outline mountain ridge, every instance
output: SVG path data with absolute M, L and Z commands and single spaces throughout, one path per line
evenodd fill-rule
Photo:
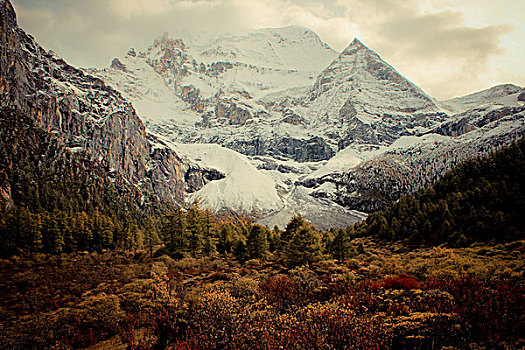
M 362 181 L 365 186 L 370 186 L 367 175 L 355 177 L 350 170 L 369 159 L 360 149 L 379 149 L 378 160 L 391 146 L 398 150 L 398 140 L 436 132 L 445 135 L 439 128 L 461 117 L 443 110 L 442 105 L 404 77 L 378 55 L 355 38 L 342 53 L 338 54 L 327 67 L 318 73 L 315 81 L 309 80 L 310 88 L 298 87 L 262 96 L 248 85 L 220 89 L 208 92 L 207 107 L 201 103 L 201 91 L 193 78 L 184 82 L 192 72 L 178 75 L 176 68 L 169 73 L 150 60 L 139 64 L 155 76 L 163 77 L 166 89 L 176 92 L 166 98 L 178 101 L 172 105 L 173 118 L 153 117 L 147 121 L 147 129 L 174 143 L 215 143 L 246 155 L 257 168 L 273 177 L 284 206 L 280 211 L 263 213 L 261 221 L 270 225 L 276 222 L 287 223 L 282 217 L 292 215 L 293 210 L 321 213 L 320 206 L 329 206 L 331 201 L 350 209 L 372 211 L 380 209 L 403 193 L 417 188 L 408 183 L 393 191 L 391 197 L 382 203 L 361 190 L 357 192 L 363 199 L 357 202 L 346 195 L 346 189 L 356 188 L 343 182 Z M 190 64 L 200 67 L 202 80 L 209 74 L 211 85 L 229 81 L 229 73 L 242 74 L 238 66 L 221 57 L 219 62 Z M 416 165 L 418 160 L 413 159 L 402 173 L 404 177 L 412 179 L 411 171 L 433 180 L 456 162 L 445 162 L 434 170 L 419 169 Z M 115 79 L 121 72 L 107 70 L 94 73 L 127 89 L 142 84 L 140 79 L 133 85 L 126 84 L 126 79 Z M 332 163 L 333 157 L 348 148 L 352 156 L 348 159 L 342 156 Z M 461 158 L 476 152 L 483 147 L 477 145 L 470 150 L 460 151 Z M 194 194 L 204 203 L 210 194 L 209 190 Z M 342 174 L 330 176 L 341 179 L 332 181 L 325 176 L 339 169 L 344 169 Z M 374 177 L 388 187 L 394 184 L 384 176 Z M 459 143 L 442 140 L 438 142 L 451 148 L 458 147 Z M 139 98 L 134 103 L 148 108 L 151 104 Z M 378 193 L 387 193 L 389 189 L 378 183 Z M 313 198 L 324 201 L 311 206 L 305 204 Z M 175 57 L 183 57 L 185 50 L 181 44 Z M 135 60 L 128 74 L 134 77 L 133 69 L 140 69 Z M 300 84 L 287 75 L 286 85 Z M 164 34 L 157 42 L 183 39 L 170 39 Z M 238 207 L 235 201 L 226 201 L 225 206 Z M 425 154 L 436 159 L 447 154 L 437 155 L 430 152 Z M 265 78 L 265 72 L 247 79 Z M 375 164 L 365 171 L 379 171 Z M 213 202 L 225 200 L 215 196 L 209 199 Z M 140 115 L 155 114 L 153 109 Z M 183 58 L 176 67 L 184 67 Z M 317 88 L 318 98 L 311 99 Z M 262 72 L 263 67 L 249 67 Z M 490 111 L 482 111 L 482 116 L 488 116 Z M 310 176 L 320 176 L 313 183 Z M 520 113 L 518 108 L 509 114 Z M 332 213 L 340 210 L 333 206 Z M 142 55 L 139 51 L 133 59 Z M 404 147 L 412 147 L 409 141 Z M 323 85 L 330 87 L 323 91 Z
M 0 63 L 0 92 L 2 96 L 2 106 L 15 108 L 23 113 L 34 117 L 38 125 L 48 132 L 56 133 L 63 145 L 74 148 L 80 147 L 86 149 L 110 171 L 117 171 L 129 181 L 144 190 L 155 193 L 176 203 L 181 203 L 184 199 L 185 193 L 184 174 L 194 168 L 189 161 L 166 149 L 162 151 L 158 146 L 154 147 L 148 138 L 145 126 L 137 115 L 131 103 L 125 100 L 119 92 L 103 81 L 67 64 L 64 60 L 55 56 L 51 51 L 47 52 L 18 26 L 14 9 L 9 1 L 3 1 L 0 5 L 0 45 L 2 52 Z M 207 180 L 200 178 L 201 185 Z
M 126 55 L 114 59 L 107 69 L 78 70 L 44 50 L 18 27 L 8 27 L 13 20 L 6 4 L 2 9 L 2 51 L 0 88 L 6 105 L 17 104 L 27 114 L 33 115 L 48 132 L 56 133 L 64 144 L 73 149 L 86 149 L 111 172 L 116 171 L 140 188 L 179 203 L 189 198 L 219 210 L 244 211 L 268 225 L 285 224 L 295 213 L 308 212 L 308 218 L 328 227 L 351 224 L 367 215 L 356 211 L 371 212 L 382 208 L 406 193 L 417 189 L 418 183 L 430 184 L 458 160 L 502 145 L 523 134 L 523 109 L 519 101 L 520 87 L 499 90 L 485 103 L 481 97 L 470 98 L 475 107 L 459 113 L 445 110 L 442 103 L 429 96 L 356 38 L 342 53 L 336 53 L 312 31 L 301 27 L 263 29 L 252 33 L 172 38 L 165 33 L 144 50 L 130 49 Z M 210 154 L 229 162 L 228 166 L 214 162 Z M 257 179 L 265 179 L 264 191 L 258 191 Z M 257 199 L 266 194 L 272 199 L 266 202 Z

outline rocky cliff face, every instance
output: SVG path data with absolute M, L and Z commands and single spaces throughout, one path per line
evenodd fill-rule
M 462 135 L 490 124 L 508 116 L 517 115 L 525 110 L 525 107 L 502 106 L 497 108 L 491 107 L 481 107 L 461 113 L 455 116 L 454 120 L 442 124 L 433 131 L 438 134 L 450 136 L 460 136 Z
M 183 201 L 185 184 L 184 180 L 185 174 L 190 168 L 189 162 L 165 147 L 159 146 L 156 140 L 148 140 L 145 127 L 130 102 L 126 101 L 121 94 L 103 81 L 69 65 L 51 52 L 47 52 L 17 25 L 16 16 L 12 6 L 8 0 L 2 0 L 0 4 L 0 93 L 2 97 L 1 105 L 15 108 L 27 115 L 33 117 L 44 130 L 56 134 L 64 145 L 73 148 L 82 148 L 88 151 L 110 171 L 117 171 L 130 182 L 165 198 L 178 202 Z M 120 64 L 114 63 L 118 69 L 125 69 Z

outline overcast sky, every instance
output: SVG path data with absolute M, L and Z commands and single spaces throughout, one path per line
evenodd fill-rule
M 266 27 L 278 27 L 294 24 L 307 27 L 318 33 L 322 40 L 340 52 L 356 37 L 379 54 L 401 73 L 436 98 L 443 99 L 466 94 L 503 83 L 525 84 L 525 0 L 519 0 L 11 0 L 18 14 L 19 24 L 47 49 L 51 49 L 74 65 L 85 67 L 106 67 L 113 57 L 123 55 L 129 47 L 145 48 L 164 31 L 172 34 L 189 29 L 219 29 L 235 31 Z

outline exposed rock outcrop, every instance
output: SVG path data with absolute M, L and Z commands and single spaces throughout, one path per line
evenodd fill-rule
M 334 156 L 335 152 L 326 142 L 323 138 L 315 137 L 308 139 L 299 139 L 290 137 L 286 137 L 267 139 L 256 137 L 249 140 L 243 139 L 235 140 L 225 146 L 246 155 L 255 156 L 267 155 L 283 159 L 291 158 L 299 162 L 305 162 L 325 160 L 329 159 Z
M 0 4 L 0 85 L 1 105 L 14 108 L 34 118 L 40 127 L 49 132 L 55 133 L 63 144 L 70 147 L 81 147 L 87 150 L 109 170 L 118 172 L 130 182 L 156 194 L 176 202 L 182 202 L 184 195 L 184 177 L 190 166 L 189 161 L 182 159 L 172 150 L 165 148 L 161 151 L 148 140 L 145 127 L 132 106 L 122 95 L 99 79 L 89 75 L 84 71 L 70 66 L 62 59 L 40 47 L 32 37 L 24 32 L 17 24 L 15 12 L 9 0 L 2 0 Z M 121 69 L 126 69 L 121 63 L 114 61 L 114 65 Z
M 525 90 L 522 91 L 524 92 L 522 92 L 518 95 L 517 100 L 521 102 L 525 102 Z

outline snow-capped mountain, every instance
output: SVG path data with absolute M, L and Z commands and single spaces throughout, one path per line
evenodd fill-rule
M 406 79 L 378 55 L 356 39 L 341 53 L 335 52 L 312 31 L 299 27 L 264 29 L 242 34 L 214 33 L 183 33 L 174 36 L 162 35 L 144 50 L 130 49 L 127 54 L 116 59 L 104 70 L 83 70 L 72 67 L 51 52 L 47 52 L 17 25 L 14 11 L 9 1 L 0 0 L 0 45 L 3 54 L 0 60 L 0 81 L 1 105 L 34 117 L 39 127 L 58 136 L 61 142 L 75 152 L 81 149 L 89 153 L 107 170 L 110 177 L 116 172 L 132 185 L 175 202 L 196 201 L 216 211 L 234 211 L 254 215 L 262 224 L 283 226 L 293 214 L 302 213 L 321 228 L 348 225 L 396 200 L 399 196 L 433 182 L 445 171 L 466 157 L 485 153 L 524 135 L 524 93 L 521 87 L 506 85 L 448 101 L 437 101 Z
M 310 114 L 315 121 L 315 126 L 330 123 L 331 129 L 338 125 L 342 130 L 338 140 L 340 150 L 352 143 L 364 143 L 388 145 L 402 135 L 422 133 L 443 120 L 445 116 L 428 95 L 401 75 L 374 52 L 361 43 L 358 39 L 354 39 L 350 45 L 319 75 L 315 84 L 308 96 L 308 109 L 304 114 Z
M 145 127 L 129 100 L 124 99 L 123 95 L 100 79 L 88 74 L 83 70 L 71 66 L 52 52 L 47 52 L 29 35 L 18 26 L 15 12 L 9 0 L 0 0 L 0 91 L 1 97 L 0 106 L 14 109 L 34 119 L 36 125 L 45 131 L 56 135 L 61 142 L 75 152 L 81 150 L 89 152 L 95 160 L 107 169 L 109 175 L 117 173 L 131 184 L 176 203 L 184 200 L 185 190 L 188 186 L 196 189 L 201 187 L 207 180 L 204 169 L 199 168 L 188 159 L 180 156 L 161 143 L 152 135 L 148 135 Z M 184 178 L 192 178 L 191 183 Z
M 501 84 L 488 89 L 464 96 L 451 99 L 445 101 L 437 102 L 441 107 L 453 113 L 461 113 L 473 109 L 486 106 L 496 105 L 516 107 L 522 105 L 520 102 L 525 102 L 518 100 L 519 95 L 525 91 L 524 89 L 512 84 Z
M 126 56 L 115 59 L 109 69 L 92 72 L 119 89 L 131 100 L 144 118 L 153 124 L 151 128 L 172 129 L 169 133 L 173 140 L 189 143 L 200 142 L 214 142 L 248 155 L 277 155 L 302 161 L 327 159 L 334 155 L 333 149 L 316 133 L 301 126 L 301 119 L 275 101 L 284 103 L 293 95 L 302 96 L 310 89 L 318 74 L 338 54 L 324 43 L 312 31 L 298 27 L 287 27 L 278 29 L 265 29 L 242 35 L 224 35 L 204 41 L 194 34 L 188 39 L 172 39 L 164 34 L 144 51 L 130 50 Z M 161 76 L 165 85 L 155 83 L 152 91 L 149 87 L 151 80 L 155 81 Z M 166 103 L 172 94 L 176 96 L 172 103 Z M 183 112 L 174 116 L 173 107 Z M 184 102 L 183 106 L 174 106 L 180 102 Z M 308 153 L 299 151 L 308 148 Z M 146 63 L 151 69 L 145 68 Z
M 204 165 L 217 168 L 226 175 L 224 179 L 206 185 L 190 197 L 217 211 L 230 210 L 254 213 L 264 225 L 285 224 L 293 214 L 301 212 L 322 227 L 350 224 L 364 216 L 358 210 L 368 212 L 380 209 L 400 196 L 435 181 L 442 173 L 466 157 L 481 154 L 523 135 L 523 109 L 518 97 L 522 88 L 507 85 L 449 101 L 437 101 L 405 78 L 373 51 L 356 39 L 341 53 L 336 53 L 313 32 L 302 27 L 287 27 L 242 34 L 183 33 L 171 37 L 165 33 L 143 52 L 132 49 L 124 56 L 114 60 L 108 69 L 90 71 L 121 91 L 133 104 L 146 123 L 149 132 L 172 144 L 173 148 Z
M 150 128 L 160 133 L 169 128 L 170 139 L 186 143 L 205 142 L 217 143 L 247 155 L 268 155 L 288 158 L 299 161 L 317 161 L 329 159 L 340 149 L 354 142 L 388 145 L 400 136 L 425 132 L 438 124 L 446 116 L 428 95 L 402 76 L 376 54 L 356 39 L 341 54 L 337 54 L 309 30 L 297 26 L 277 29 L 265 29 L 242 35 L 225 35 L 203 39 L 197 35 L 172 40 L 166 33 L 144 51 L 136 52 L 133 48 L 125 56 L 114 60 L 110 68 L 92 72 L 120 90 L 132 101 L 143 117 L 153 124 Z
M 361 149 L 349 148 L 340 152 L 324 166 L 302 180 L 299 185 L 310 188 L 312 196 L 330 199 L 343 206 L 367 212 L 375 211 L 384 208 L 404 195 L 433 184 L 441 175 L 465 159 L 487 153 L 519 139 L 525 135 L 525 107 L 517 108 L 508 114 L 504 110 L 510 107 L 504 107 L 496 110 L 485 111 L 486 115 L 500 114 L 502 117 L 456 137 L 448 136 L 432 133 L 420 136 L 403 136 L 388 147 L 379 147 L 371 149 Z

